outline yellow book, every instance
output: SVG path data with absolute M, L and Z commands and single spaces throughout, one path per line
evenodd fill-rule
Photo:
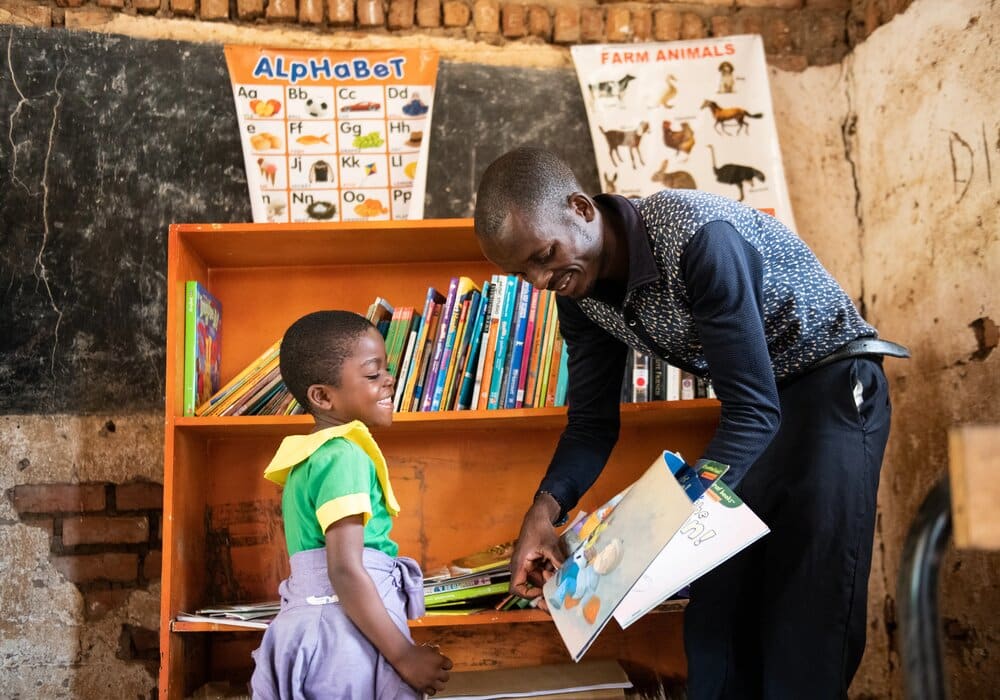
M 542 349 L 542 364 L 536 384 L 535 407 L 542 407 L 546 405 L 545 401 L 548 381 L 551 368 L 552 356 L 558 319 L 555 303 L 550 303 L 546 319 L 545 336 Z
M 274 358 L 278 356 L 281 340 L 280 338 L 270 346 L 256 359 L 248 365 L 209 399 L 197 408 L 195 412 L 195 416 L 214 414 L 210 409 L 241 386 L 254 372 Z
M 213 405 L 202 415 L 221 415 L 224 411 L 244 397 L 247 393 L 255 388 L 260 380 L 273 370 L 279 366 L 279 356 L 276 355 L 264 365 L 256 369 L 240 386 L 236 388 L 228 395 Z

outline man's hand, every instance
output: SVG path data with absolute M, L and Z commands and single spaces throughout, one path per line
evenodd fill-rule
M 450 659 L 439 652 L 437 647 L 432 645 L 410 645 L 405 650 L 401 658 L 397 659 L 393 664 L 400 676 L 414 689 L 432 696 L 438 691 L 443 689 L 449 678 L 449 670 L 453 665 Z
M 526 514 L 511 559 L 511 591 L 520 596 L 531 599 L 541 596 L 544 583 L 562 563 L 564 558 L 561 552 L 557 535 L 552 523 L 558 516 L 561 507 L 549 494 L 542 494 L 536 500 Z M 544 599 L 541 603 L 544 610 Z

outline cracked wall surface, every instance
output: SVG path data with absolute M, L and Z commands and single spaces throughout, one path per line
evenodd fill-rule
M 954 424 L 1000 422 L 1000 357 L 995 350 L 997 336 L 989 330 L 1000 317 L 1000 115 L 997 111 L 996 86 L 1000 76 L 996 39 L 1000 34 L 1000 5 L 970 0 L 942 3 L 923 0 L 878 30 L 845 61 L 857 120 L 854 152 L 858 181 L 864 298 L 868 316 L 884 337 L 906 344 L 914 354 L 912 360 L 886 362 L 894 402 L 893 431 L 884 463 L 880 493 L 879 549 L 872 573 L 869 648 L 852 691 L 875 697 L 902 697 L 900 661 L 892 634 L 896 621 L 896 580 L 906 532 L 924 496 L 945 472 L 947 463 L 947 429 Z M 995 695 L 1000 653 L 1000 555 L 951 549 L 942 567 L 940 602 L 947 676 L 953 698 L 983 698 Z

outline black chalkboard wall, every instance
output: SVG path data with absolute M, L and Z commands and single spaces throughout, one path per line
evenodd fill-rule
M 166 231 L 170 222 L 238 222 L 251 220 L 244 167 L 227 69 L 220 46 L 167 41 L 151 41 L 111 35 L 0 26 L 0 123 L 9 134 L 0 139 L 0 413 L 114 413 L 161 408 L 164 389 Z M 427 218 L 471 217 L 474 190 L 483 169 L 507 148 L 526 143 L 544 144 L 566 158 L 591 192 L 598 184 L 583 102 L 572 70 L 532 70 L 443 62 L 439 70 L 432 129 L 425 212 Z

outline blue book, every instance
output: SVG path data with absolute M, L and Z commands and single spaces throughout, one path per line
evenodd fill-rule
M 455 407 L 458 410 L 465 410 L 471 407 L 473 393 L 479 362 L 480 349 L 483 337 L 483 328 L 487 321 L 494 291 L 494 287 L 489 281 L 485 281 L 483 287 L 479 310 L 472 331 L 469 348 Z
M 508 377 L 505 379 L 504 408 L 514 408 L 516 404 L 525 340 L 532 290 L 532 286 L 527 281 L 522 281 L 520 285 L 516 312 L 513 323 L 513 339 L 510 352 Z
M 488 397 L 487 409 L 497 409 L 500 405 L 500 395 L 503 383 L 512 320 L 516 304 L 519 279 L 511 274 L 507 279 L 507 286 L 503 302 L 498 328 L 498 336 L 495 351 L 493 368 Z
M 568 377 L 568 356 L 567 347 L 564 341 L 560 355 L 554 406 L 562 406 L 566 404 Z

